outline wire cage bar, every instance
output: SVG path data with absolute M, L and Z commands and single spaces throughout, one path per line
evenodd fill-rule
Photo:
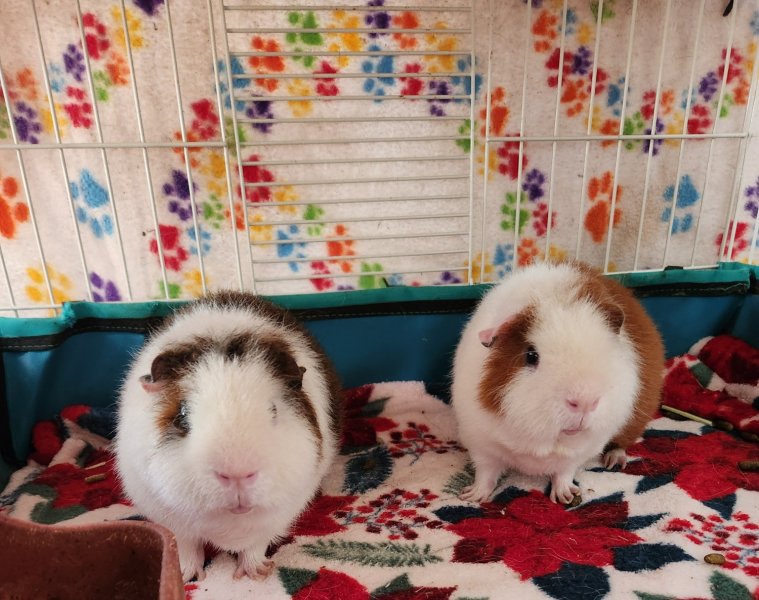
M 24 270 L 13 242 L 0 238 L 0 314 L 45 314 L 73 296 L 121 302 L 155 299 L 165 301 L 225 285 L 267 294 L 352 289 L 358 279 L 368 286 L 485 283 L 536 260 L 561 255 L 586 260 L 609 272 L 657 272 L 673 265 L 694 270 L 739 257 L 752 265 L 758 259 L 759 217 L 747 197 L 755 162 L 759 33 L 746 29 L 756 3 L 742 0 L 723 18 L 718 0 L 596 3 L 475 0 L 454 3 L 432 0 L 374 3 L 345 0 L 321 4 L 286 1 L 166 0 L 150 19 L 153 31 L 140 30 L 132 6 L 121 0 L 111 22 L 113 57 L 119 47 L 121 79 L 104 87 L 104 63 L 94 25 L 106 18 L 90 0 L 72 2 L 71 56 L 82 56 L 76 86 L 89 106 L 87 131 L 74 131 L 61 80 L 75 72 L 56 67 L 56 39 L 68 25 L 53 23 L 32 0 L 23 18 L 35 50 L 40 112 L 48 115 L 49 132 L 29 139 L 14 40 L 0 40 L 0 135 L 5 114 L 8 135 L 0 136 L 0 178 L 13 170 L 29 215 L 24 260 L 34 262 L 39 293 L 24 295 Z M 98 172 L 103 199 L 97 209 L 109 218 L 108 250 L 120 297 L 101 298 L 99 257 L 75 174 L 86 157 Z M 69 289 L 62 289 L 59 270 L 63 245 L 46 222 L 48 200 L 36 178 L 40 159 L 57 154 L 58 170 L 47 172 L 66 208 L 66 260 L 70 265 Z M 139 220 L 123 178 L 122 156 L 131 159 L 129 187 L 142 207 Z M 110 93 L 128 101 L 115 116 L 104 98 Z M 145 47 L 160 42 L 167 52 L 146 60 Z M 188 55 L 188 33 L 196 36 L 197 57 Z M 674 69 L 674 48 L 688 53 Z M 153 72 L 162 74 L 165 89 L 157 90 Z M 204 90 L 200 117 L 198 87 Z M 187 9 L 201 8 L 190 21 Z

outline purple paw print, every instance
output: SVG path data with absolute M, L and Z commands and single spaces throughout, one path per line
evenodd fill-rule
M 388 12 L 381 11 L 374 11 L 366 13 L 365 22 L 368 27 L 378 29 L 389 29 L 391 22 L 391 18 Z M 384 6 L 384 0 L 369 0 L 366 6 L 373 6 L 380 7 Z M 372 38 L 375 38 L 385 33 L 372 32 L 368 35 Z
M 246 116 L 251 119 L 262 118 L 273 119 L 274 115 L 271 109 L 272 102 L 264 100 L 256 100 L 248 103 L 245 112 Z M 263 123 L 253 123 L 252 126 L 263 133 L 269 133 L 273 124 L 269 122 L 265 122 Z
M 459 284 L 463 282 L 463 280 L 453 272 L 449 271 L 445 271 L 441 273 L 438 281 L 434 284 L 439 285 Z
M 105 280 L 95 272 L 91 272 L 89 278 L 92 288 L 93 298 L 95 302 L 110 302 L 119 301 L 122 299 L 118 290 L 114 282 L 109 280 Z
M 135 5 L 146 13 L 150 16 L 152 16 L 156 13 L 159 6 L 163 5 L 164 0 L 133 0 Z
M 588 73 L 592 66 L 591 51 L 584 46 L 580 46 L 572 59 L 571 72 L 575 74 L 579 74 L 584 75 Z
M 524 182 L 522 184 L 523 191 L 527 193 L 530 201 L 536 201 L 544 196 L 544 191 L 543 186 L 546 180 L 545 175 L 537 169 L 532 169 L 526 174 Z
M 438 80 L 431 80 L 429 83 L 429 91 L 430 95 L 440 95 L 442 96 L 451 95 L 452 91 L 449 82 Z M 451 102 L 451 98 L 429 99 L 430 109 L 430 114 L 433 116 L 445 116 L 444 106 L 443 105 Z
M 657 155 L 660 147 L 663 143 L 663 139 L 662 138 L 651 140 L 647 139 L 643 141 L 642 149 L 644 153 L 648 153 L 649 149 L 649 144 L 653 141 L 653 146 L 652 155 Z M 664 129 L 664 124 L 661 120 L 657 118 L 656 127 L 656 134 L 662 133 Z M 652 132 L 651 128 L 647 128 L 644 133 L 649 136 Z
M 176 214 L 182 221 L 189 220 L 192 216 L 192 210 L 190 204 L 190 192 L 188 179 L 183 172 L 176 170 L 172 170 L 172 182 L 164 184 L 163 191 L 166 196 L 173 197 L 169 202 L 169 212 Z M 194 191 L 197 191 L 197 185 L 193 184 Z
M 707 75 L 702 78 L 699 84 L 699 94 L 703 97 L 706 102 L 710 101 L 717 91 L 720 83 L 720 81 L 715 72 L 711 71 Z
M 745 195 L 748 200 L 744 206 L 744 209 L 750 213 L 753 219 L 756 219 L 759 212 L 759 178 L 758 176 L 755 185 L 747 187 L 745 191 Z
M 63 56 L 63 60 L 66 72 L 72 75 L 77 82 L 82 82 L 85 71 L 84 56 L 82 52 L 73 44 L 69 44 Z
M 33 144 L 39 143 L 39 138 L 36 136 L 43 130 L 41 125 L 37 120 L 37 113 L 29 105 L 22 101 L 15 105 L 14 124 L 15 124 L 19 140 Z

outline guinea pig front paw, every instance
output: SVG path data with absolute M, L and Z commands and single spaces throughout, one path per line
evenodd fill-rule
M 177 544 L 180 564 L 183 580 L 185 583 L 197 577 L 197 581 L 202 581 L 205 577 L 204 565 L 205 559 L 203 544 L 196 541 L 188 541 L 177 539 Z
M 459 498 L 463 500 L 477 503 L 486 501 L 493 491 L 477 484 L 473 485 L 467 486 L 460 491 Z
M 552 478 L 551 485 L 550 500 L 555 503 L 569 504 L 573 500 L 575 496 L 580 494 L 580 488 L 571 481 L 573 480 L 559 479 Z
M 618 466 L 620 470 L 624 469 L 628 461 L 628 457 L 624 449 L 620 448 L 614 448 L 603 455 L 603 464 L 605 468 L 610 470 Z
M 260 581 L 265 579 L 273 572 L 275 564 L 274 561 L 267 559 L 258 559 L 255 551 L 243 551 L 238 554 L 237 561 L 237 567 L 234 574 L 234 579 L 240 579 L 246 575 L 252 579 Z

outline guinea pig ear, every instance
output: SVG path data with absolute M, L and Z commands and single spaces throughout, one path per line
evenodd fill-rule
M 625 316 L 623 310 L 618 304 L 611 302 L 606 302 L 601 305 L 601 310 L 610 326 L 615 334 L 619 334 L 625 320 Z
M 497 328 L 490 328 L 481 331 L 477 334 L 482 345 L 487 348 L 491 347 L 494 341 Z
M 285 384 L 292 389 L 300 389 L 306 368 L 298 365 L 287 344 L 282 341 L 273 339 L 259 342 L 264 354 L 265 359 L 271 364 L 276 376 L 284 380 Z
M 155 357 L 151 365 L 151 373 L 140 378 L 143 388 L 150 393 L 158 392 L 165 386 L 167 382 L 180 376 L 181 371 L 197 359 L 200 354 L 200 350 L 196 348 L 183 348 L 179 349 L 166 350 Z

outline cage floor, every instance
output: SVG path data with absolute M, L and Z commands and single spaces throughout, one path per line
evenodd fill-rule
M 208 555 L 205 580 L 186 584 L 186 598 L 413 599 L 517 598 L 521 599 L 654 598 L 750 598 L 759 592 L 759 473 L 741 472 L 738 462 L 759 459 L 759 446 L 694 421 L 678 421 L 659 416 L 650 425 L 642 441 L 631 450 L 632 460 L 622 472 L 605 471 L 594 463 L 579 475 L 583 503 L 573 509 L 553 504 L 546 495 L 547 481 L 509 474 L 492 501 L 478 505 L 459 500 L 457 492 L 473 478 L 466 451 L 456 441 L 451 407 L 427 393 L 422 382 L 369 384 L 349 391 L 345 446 L 320 495 L 283 543 L 274 549 L 275 573 L 263 582 L 233 579 L 234 558 L 225 553 Z M 87 523 L 134 517 L 134 509 L 123 502 L 113 473 L 106 439 L 99 436 L 112 414 L 83 407 L 68 407 L 57 422 L 42 423 L 35 432 L 36 452 L 32 457 L 48 466 L 32 463 L 15 474 L 0 500 L 3 510 L 14 517 L 44 523 Z M 669 389 L 682 389 L 682 375 L 675 360 L 670 365 Z M 713 552 L 725 557 L 724 565 L 708 564 L 703 558 Z

